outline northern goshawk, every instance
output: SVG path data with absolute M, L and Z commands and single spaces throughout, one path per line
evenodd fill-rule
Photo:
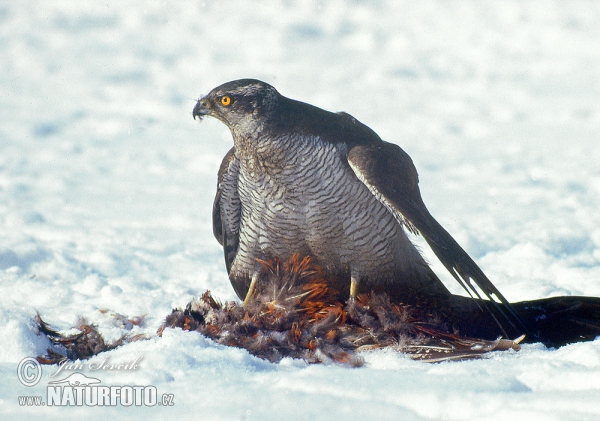
M 260 276 L 261 264 L 256 260 L 277 257 L 284 260 L 296 253 L 312 257 L 327 270 L 336 288 L 352 298 L 362 291 L 383 291 L 404 302 L 417 304 L 428 300 L 447 301 L 451 295 L 407 236 L 407 232 L 421 234 L 437 256 L 462 287 L 477 298 L 486 297 L 491 301 L 477 299 L 478 305 L 495 307 L 494 313 L 518 331 L 526 330 L 519 316 L 477 265 L 452 237 L 429 213 L 420 196 L 417 172 L 410 157 L 399 146 L 384 141 L 371 129 L 345 112 L 334 113 L 283 96 L 271 85 L 255 79 L 242 79 L 223 84 L 199 100 L 193 110 L 193 117 L 212 116 L 223 122 L 232 132 L 234 146 L 225 156 L 218 173 L 218 186 L 213 209 L 213 232 L 224 249 L 226 265 L 232 285 L 240 299 L 247 297 Z

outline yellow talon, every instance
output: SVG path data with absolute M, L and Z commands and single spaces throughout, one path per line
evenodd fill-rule
M 351 299 L 355 299 L 358 291 L 358 280 L 354 278 L 351 278 L 350 293 L 350 297 Z
M 254 294 L 255 291 L 258 278 L 258 274 L 259 273 L 255 272 L 252 277 L 250 285 L 248 291 L 242 304 L 242 306 L 246 306 Z

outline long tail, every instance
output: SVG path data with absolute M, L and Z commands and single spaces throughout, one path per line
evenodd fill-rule
M 550 347 L 558 347 L 571 343 L 593 340 L 600 335 L 600 297 L 564 296 L 512 303 L 511 306 L 528 326 L 529 332 L 525 339 L 525 343 L 541 342 Z M 481 310 L 476 300 L 460 296 L 451 296 L 452 308 L 450 319 L 460 334 L 479 338 L 492 339 L 502 335 L 496 323 L 488 313 Z

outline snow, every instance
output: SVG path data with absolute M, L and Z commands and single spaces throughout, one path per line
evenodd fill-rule
M 197 98 L 223 82 L 249 76 L 268 81 L 285 95 L 335 111 L 345 110 L 409 152 L 419 170 L 423 197 L 431 211 L 477 261 L 509 301 L 561 295 L 600 296 L 600 31 L 600 5 L 590 2 L 305 1 L 202 2 L 120 1 L 116 2 L 12 1 L 0 3 L 0 315 L 0 413 L 4 419 L 83 417 L 92 420 L 115 416 L 136 419 L 408 419 L 508 419 L 583 420 L 600 418 L 600 341 L 571 345 L 555 350 L 528 344 L 519 352 L 496 353 L 486 360 L 432 365 L 416 362 L 388 350 L 366 353 L 366 367 L 310 366 L 294 359 L 271 365 L 242 350 L 217 345 L 195 333 L 169 330 L 162 337 L 131 343 L 85 362 L 126 362 L 143 356 L 138 369 L 95 373 L 104 385 L 155 385 L 159 394 L 174 394 L 174 406 L 134 407 L 26 407 L 18 405 L 18 396 L 44 395 L 53 367 L 45 367 L 41 383 L 28 389 L 15 376 L 19 360 L 44 353 L 48 341 L 35 334 L 31 320 L 36 311 L 57 328 L 69 329 L 81 315 L 97 325 L 109 340 L 125 333 L 153 335 L 167 313 L 208 289 L 221 299 L 235 299 L 210 222 L 218 165 L 232 143 L 227 129 L 216 121 L 195 122 L 190 114 Z M 425 254 L 453 291 L 460 291 L 431 253 Z M 128 325 L 120 315 L 146 318 L 141 326 Z

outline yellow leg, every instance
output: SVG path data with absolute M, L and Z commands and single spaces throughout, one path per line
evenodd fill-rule
M 250 285 L 247 293 L 243 302 L 242 306 L 246 306 L 254 294 L 255 291 L 258 278 L 258 272 L 255 272 L 252 277 Z
M 353 277 L 351 277 L 350 293 L 350 297 L 351 299 L 355 299 L 358 291 L 358 284 L 359 282 L 357 278 Z

